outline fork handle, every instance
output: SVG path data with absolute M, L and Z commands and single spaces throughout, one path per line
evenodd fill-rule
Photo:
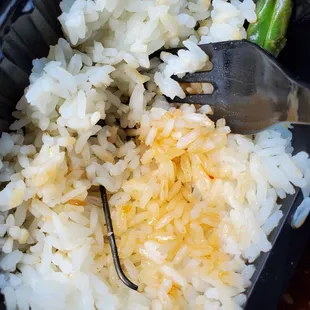
M 294 123 L 297 123 L 310 124 L 310 89 L 306 86 L 299 84 L 292 84 L 292 88 L 290 93 L 288 97 L 287 116 L 286 122 L 287 121 Z

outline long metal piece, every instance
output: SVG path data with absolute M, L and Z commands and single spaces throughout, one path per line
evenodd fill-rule
M 116 271 L 121 281 L 128 287 L 134 290 L 138 290 L 138 286 L 130 281 L 126 276 L 123 271 L 121 266 L 117 248 L 114 232 L 113 227 L 110 210 L 106 194 L 106 189 L 102 186 L 100 186 L 100 190 L 106 222 L 108 234 L 109 241 L 111 249 L 113 259 Z

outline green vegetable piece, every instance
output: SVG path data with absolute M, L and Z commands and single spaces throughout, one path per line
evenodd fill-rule
M 249 25 L 247 32 L 247 36 L 250 41 L 259 45 L 262 47 L 263 46 L 268 32 L 274 9 L 276 4 L 276 0 L 259 0 L 257 3 L 256 8 L 257 22 Z
M 247 32 L 247 36 L 248 40 L 257 44 L 275 56 L 279 56 L 278 55 L 285 45 L 287 39 L 285 38 L 288 26 L 292 11 L 293 5 L 292 0 L 258 0 L 256 8 L 257 22 L 249 25 Z
M 269 30 L 266 36 L 266 39 L 263 48 L 272 54 L 273 54 L 276 58 L 285 45 L 286 41 L 286 35 L 288 26 L 292 12 L 293 6 L 292 0 L 277 0 L 276 4 L 270 24 Z

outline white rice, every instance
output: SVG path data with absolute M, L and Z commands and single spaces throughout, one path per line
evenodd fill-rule
M 10 126 L 14 133 L 3 133 L 0 140 L 0 181 L 3 188 L 0 192 L 0 245 L 2 252 L 0 259 L 0 285 L 8 309 L 215 309 L 241 309 L 246 301 L 245 291 L 255 270 L 253 263 L 260 253 L 272 249 L 268 237 L 283 215 L 277 200 L 295 192 L 294 185 L 302 188 L 305 198 L 310 194 L 310 160 L 304 151 L 292 157 L 291 134 L 285 127 L 264 131 L 253 138 L 232 134 L 223 119 L 213 123 L 206 115 L 213 113 L 209 106 L 198 108 L 186 104 L 178 109 L 169 105 L 163 95 L 184 97 L 184 90 L 170 77 L 200 70 L 209 63 L 208 57 L 198 48 L 197 43 L 245 38 L 244 21 L 256 21 L 255 6 L 252 0 L 226 2 L 222 0 L 202 1 L 76 0 L 65 0 L 61 2 L 62 14 L 59 18 L 67 37 L 51 48 L 47 58 L 34 61 L 29 87 L 17 106 L 18 120 Z M 116 275 L 109 246 L 104 237 L 106 229 L 98 187 L 101 183 L 107 188 L 121 262 L 127 275 L 139 285 L 139 292 L 134 292 L 125 287 Z M 149 60 L 149 55 L 163 47 L 175 47 L 183 43 L 188 48 L 175 55 L 161 53 L 162 63 L 157 59 Z M 297 228 L 309 211 L 308 197 L 302 205 L 295 223 Z M 97 124 L 100 119 L 105 121 L 103 128 Z

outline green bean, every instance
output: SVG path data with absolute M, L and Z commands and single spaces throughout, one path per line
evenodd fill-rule
M 250 41 L 255 43 L 263 47 L 269 28 L 273 13 L 276 1 L 277 0 L 259 0 L 257 3 L 256 8 L 257 22 L 249 25 L 247 32 L 247 36 Z
M 273 54 L 276 58 L 285 45 L 286 41 L 286 35 L 288 26 L 292 12 L 293 4 L 291 0 L 277 0 L 276 4 L 272 18 L 270 24 L 269 30 L 266 36 L 266 39 L 263 48 L 272 54 Z
M 292 0 L 259 0 L 256 7 L 257 21 L 256 23 L 249 25 L 247 32 L 248 41 L 249 40 L 259 45 L 267 51 L 276 56 L 277 56 L 285 45 L 286 41 L 286 34 L 293 7 Z

